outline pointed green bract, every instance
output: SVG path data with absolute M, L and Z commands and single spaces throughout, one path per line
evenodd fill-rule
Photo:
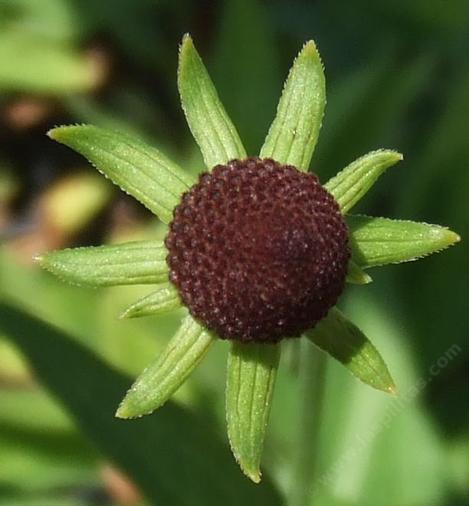
M 182 304 L 176 288 L 170 283 L 162 283 L 157 290 L 140 299 L 125 310 L 119 318 L 130 318 L 154 315 L 160 314 L 181 307 Z
M 233 453 L 242 470 L 253 482 L 257 483 L 261 480 L 260 464 L 266 428 L 270 412 L 276 374 L 280 356 L 280 345 L 260 344 L 246 344 L 233 342 L 229 355 L 228 364 L 226 394 L 226 409 L 228 436 Z
M 361 157 L 350 164 L 335 176 L 328 181 L 324 186 L 334 197 L 338 203 L 343 214 L 347 213 L 367 192 L 383 172 L 388 168 L 404 158 L 399 152 L 388 150 L 378 150 L 369 153 Z
M 75 125 L 55 128 L 48 133 L 51 138 L 70 147 L 87 158 L 97 169 L 122 189 L 134 197 L 154 213 L 165 223 L 169 223 L 172 218 L 172 211 L 178 203 L 183 192 L 187 191 L 194 182 L 193 178 L 156 149 L 126 135 L 110 131 L 90 125 Z
M 236 129 L 227 114 L 219 98 L 213 83 L 189 35 L 185 35 L 180 49 L 178 73 L 178 86 L 182 105 L 188 124 L 193 135 L 202 152 L 205 163 L 209 170 L 218 164 L 224 164 L 233 159 L 244 159 L 247 155 Z
M 409 221 L 354 215 L 348 215 L 347 221 L 352 239 L 351 243 L 353 260 L 362 267 L 368 267 L 411 261 L 442 250 L 458 242 L 460 238 L 457 234 L 442 226 Z
M 301 170 L 307 170 L 309 166 L 319 134 L 326 101 L 324 72 L 319 54 L 313 41 L 309 41 L 304 46 L 294 62 L 287 79 L 278 106 L 276 115 L 260 153 L 261 158 L 272 158 L 281 163 L 292 165 Z
M 332 308 L 326 318 L 322 320 L 312 329 L 306 333 L 306 337 L 319 347 L 344 365 L 353 374 L 363 382 L 379 390 L 394 394 L 396 390 L 393 380 L 381 355 L 360 329 L 347 319 L 343 313 L 336 308 Z
M 163 405 L 184 382 L 193 370 L 203 358 L 215 338 L 189 315 L 184 320 L 180 328 L 159 357 L 144 370 L 127 393 L 117 411 L 116 416 L 120 418 L 133 418 L 148 414 Z
M 41 266 L 66 281 L 73 284 L 91 286 L 106 286 L 155 283 L 168 280 L 168 267 L 166 262 L 167 250 L 161 241 L 137 241 L 116 245 L 68 249 L 50 252 L 36 258 Z
M 348 270 L 346 278 L 346 282 L 353 284 L 360 284 L 358 285 L 368 284 L 372 282 L 372 278 L 358 266 L 356 262 L 350 259 L 348 266 Z

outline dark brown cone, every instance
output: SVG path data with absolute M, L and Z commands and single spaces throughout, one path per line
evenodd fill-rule
M 320 184 L 315 174 L 299 172 L 295 167 L 281 165 L 270 159 L 249 158 L 229 162 L 227 166 L 218 165 L 209 173 L 202 174 L 198 182 L 184 196 L 175 210 L 166 241 L 171 280 L 178 289 L 183 300 L 193 316 L 222 338 L 251 342 L 277 342 L 284 337 L 296 337 L 322 319 L 336 302 L 343 289 L 350 254 L 348 246 L 348 231 L 336 201 Z

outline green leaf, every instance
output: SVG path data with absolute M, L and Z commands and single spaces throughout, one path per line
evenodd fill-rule
M 178 86 L 182 105 L 188 124 L 195 139 L 201 150 L 206 165 L 209 170 L 218 164 L 224 164 L 233 158 L 242 159 L 246 157 L 246 153 L 238 134 L 226 112 L 219 98 L 213 83 L 196 49 L 190 36 L 186 34 L 183 39 L 180 49 L 178 75 Z
M 0 506 L 87 506 L 90 502 L 85 502 L 84 498 L 74 497 L 72 493 L 68 496 L 55 492 L 49 492 L 44 494 L 40 497 L 36 497 L 26 494 L 11 496 L 9 494 L 5 494 L 6 497 L 0 497 Z
M 323 350 L 347 367 L 352 374 L 365 383 L 375 388 L 392 394 L 396 393 L 396 388 L 385 363 L 378 351 L 358 327 L 348 320 L 344 314 L 336 308 L 332 308 L 326 318 L 322 320 L 312 329 L 306 333 L 306 337 Z
M 18 382 L 12 377 L 18 387 L 0 389 L 0 444 L 2 461 L 9 464 L 0 466 L 0 481 L 3 491 L 7 489 L 26 495 L 42 495 L 50 491 L 65 490 L 77 483 L 85 483 L 95 480 L 99 457 L 86 439 L 78 432 L 73 423 L 45 391 L 36 387 L 32 388 L 17 388 L 28 383 Z M 4 371 L 4 356 L 0 351 L 1 373 L 3 378 L 8 378 Z M 4 495 L 0 493 L 0 499 Z
M 191 187 L 194 182 L 193 178 L 155 148 L 151 147 L 137 139 L 90 125 L 75 125 L 55 128 L 48 132 L 49 137 L 70 147 L 87 158 L 97 169 L 122 189 L 134 197 L 154 213 L 165 223 L 169 223 L 172 218 L 173 209 L 179 202 L 181 195 Z
M 120 418 L 133 418 L 149 414 L 164 404 L 183 383 L 203 358 L 214 340 L 213 335 L 206 330 L 189 315 L 184 320 L 180 328 L 161 355 L 145 369 L 132 386 L 121 403 L 115 415 Z
M 107 286 L 137 284 L 150 284 L 168 280 L 168 267 L 166 261 L 167 251 L 163 243 L 159 241 L 136 241 L 121 244 L 60 250 L 47 253 L 36 258 L 42 267 L 68 282 L 79 285 L 96 286 Z
M 40 35 L 30 34 L 24 31 L 10 29 L 0 32 L 0 91 L 10 91 L 56 95 L 87 91 L 96 84 L 96 73 L 91 62 L 82 54 L 68 44 L 52 40 Z
M 261 478 L 260 465 L 266 429 L 269 417 L 275 381 L 280 355 L 280 345 L 260 344 L 247 344 L 234 342 L 229 353 L 226 392 L 226 410 L 228 435 L 233 453 L 242 470 L 253 482 L 258 483 Z
M 170 506 L 192 505 L 197 506 L 236 506 L 240 504 L 268 504 L 272 506 L 279 506 L 283 503 L 279 494 L 268 479 L 259 487 L 250 486 L 234 464 L 227 448 L 203 411 L 196 415 L 170 401 L 157 415 L 130 422 L 114 418 L 114 410 L 122 394 L 129 386 L 129 378 L 118 372 L 72 338 L 24 312 L 6 304 L 0 304 L 0 331 L 9 337 L 21 350 L 33 367 L 35 375 L 66 408 L 85 435 L 93 441 L 100 453 L 117 466 L 132 480 L 145 496 L 149 503 Z M 201 486 L 206 480 L 210 476 L 210 487 Z
M 346 282 L 353 284 L 360 284 L 358 285 L 368 284 L 372 282 L 372 278 L 358 266 L 356 262 L 350 259 L 348 266 L 348 270 L 346 278 Z
M 326 101 L 324 72 L 322 63 L 314 42 L 309 40 L 304 46 L 294 62 L 286 82 L 278 106 L 276 116 L 272 124 L 260 153 L 261 158 L 272 158 L 281 163 L 293 165 L 301 170 L 307 170 L 309 166 L 318 137 L 320 129 Z
M 140 299 L 125 310 L 119 318 L 130 318 L 154 315 L 156 315 L 175 309 L 180 308 L 182 304 L 177 289 L 170 283 L 162 283 L 157 290 Z
M 448 229 L 438 225 L 401 220 L 354 215 L 348 215 L 347 220 L 351 236 L 352 254 L 354 261 L 362 267 L 369 267 L 415 260 L 435 252 L 440 251 L 460 241 L 460 236 Z
M 399 152 L 388 150 L 378 150 L 369 153 L 357 159 L 346 167 L 324 185 L 327 190 L 332 194 L 339 204 L 343 214 L 345 214 L 362 198 L 385 170 L 404 158 Z
M 259 0 L 232 0 L 224 3 L 220 6 L 217 30 L 218 35 L 213 42 L 212 64 L 214 78 L 223 93 L 223 101 L 234 123 L 242 133 L 243 143 L 248 153 L 257 153 L 264 140 L 266 131 L 272 120 L 272 113 L 278 100 L 278 90 L 280 81 L 279 70 L 279 53 L 275 40 L 275 27 L 269 18 L 268 11 L 269 7 Z M 240 79 L 239 76 L 249 76 L 249 79 Z M 252 115 L 255 110 L 255 121 Z

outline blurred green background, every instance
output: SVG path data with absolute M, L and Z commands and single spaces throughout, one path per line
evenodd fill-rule
M 92 290 L 67 286 L 33 266 L 32 256 L 44 250 L 164 235 L 164 229 L 143 208 L 98 176 L 84 160 L 46 138 L 45 132 L 56 124 L 88 122 L 137 134 L 178 160 L 188 171 L 201 171 L 203 164 L 180 111 L 176 88 L 177 49 L 183 33 L 190 31 L 250 154 L 256 154 L 270 123 L 290 63 L 306 39 L 315 39 L 325 64 L 328 92 L 326 115 L 312 167 L 323 181 L 359 155 L 380 147 L 396 148 L 405 154 L 405 161 L 389 171 L 360 205 L 359 212 L 445 224 L 464 238 L 459 246 L 419 262 L 373 270 L 373 284 L 348 289 L 340 304 L 381 350 L 402 394 L 394 400 L 359 383 L 333 362 L 329 364 L 317 471 L 309 493 L 311 506 L 461 506 L 469 504 L 469 360 L 468 289 L 469 183 L 469 2 L 465 0 L 406 0 L 331 2 L 235 0 L 231 1 L 159 0 L 0 0 L 0 506 L 177 505 L 289 505 L 298 443 L 298 407 L 300 402 L 295 354 L 285 354 L 278 381 L 264 459 L 264 479 L 260 487 L 248 483 L 232 461 L 225 437 L 223 399 L 226 343 L 219 343 L 172 402 L 150 417 L 134 422 L 115 421 L 112 413 L 130 381 L 164 345 L 176 327 L 180 314 L 122 322 L 115 317 L 147 287 Z

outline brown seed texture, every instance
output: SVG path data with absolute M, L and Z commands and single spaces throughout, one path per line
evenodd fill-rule
M 282 165 L 270 159 L 249 158 L 245 160 L 234 160 L 225 165 L 218 165 L 209 173 L 201 174 L 198 182 L 185 194 L 175 210 L 166 241 L 171 280 L 178 289 L 182 299 L 194 317 L 222 338 L 250 342 L 277 342 L 285 337 L 295 337 L 321 320 L 335 303 L 343 290 L 349 257 L 348 231 L 335 199 L 321 186 L 315 174 L 300 172 L 295 167 Z

